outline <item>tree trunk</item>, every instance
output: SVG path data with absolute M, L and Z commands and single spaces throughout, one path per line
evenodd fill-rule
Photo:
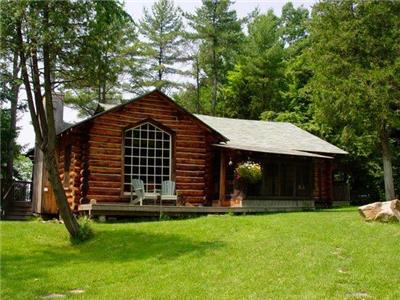
M 57 205 L 60 211 L 61 217 L 63 218 L 65 226 L 72 237 L 77 237 L 79 232 L 79 226 L 68 205 L 67 199 L 59 176 L 56 155 L 56 139 L 51 90 L 51 65 L 50 61 L 49 48 L 48 44 L 43 45 L 44 80 L 46 111 L 43 106 L 43 100 L 41 95 L 39 78 L 35 78 L 37 65 L 35 61 L 36 48 L 31 53 L 31 59 L 33 62 L 33 68 L 31 68 L 33 75 L 33 87 L 35 91 L 33 98 L 27 61 L 24 49 L 26 48 L 23 40 L 21 20 L 18 20 L 16 29 L 22 75 L 32 122 L 35 132 L 36 140 L 36 144 L 43 152 L 46 169 L 49 175 L 49 179 L 54 191 Z M 49 26 L 48 21 L 48 8 L 46 3 L 44 12 L 44 16 L 46 20 L 46 26 Z
M 395 199 L 395 193 L 393 176 L 392 167 L 392 158 L 390 148 L 389 136 L 387 132 L 383 129 L 381 135 L 382 158 L 383 158 L 384 181 L 385 191 L 385 195 L 386 201 L 389 201 Z
M 51 72 L 50 49 L 49 43 L 45 41 L 43 45 L 43 55 L 44 77 L 44 84 L 46 112 L 48 131 L 47 129 L 48 141 L 46 149 L 43 149 L 44 159 L 49 178 L 50 184 L 52 185 L 57 205 L 61 216 L 67 229 L 72 237 L 77 237 L 79 233 L 79 225 L 70 208 L 68 202 L 58 171 L 58 164 L 56 156 L 56 137 L 52 98 L 51 81 Z M 49 11 L 48 3 L 45 4 L 43 13 L 45 29 L 50 25 L 48 19 Z
M 216 111 L 217 93 L 217 72 L 216 67 L 217 69 L 216 62 L 216 53 L 215 48 L 214 46 L 213 53 L 213 62 L 212 87 L 212 115 L 214 116 L 216 115 Z
M 201 94 L 200 87 L 200 72 L 199 57 L 197 53 L 196 56 L 195 60 L 196 76 L 196 98 L 197 96 L 196 103 L 196 107 L 195 109 L 197 114 L 201 113 L 200 112 L 200 96 L 201 98 L 200 92 Z
M 60 215 L 63 221 L 65 226 L 72 237 L 77 237 L 79 230 L 79 225 L 70 208 L 68 202 L 65 192 L 58 173 L 56 154 L 55 149 L 51 149 L 54 143 L 50 142 L 47 151 L 44 152 L 44 159 L 49 181 L 53 189 L 57 205 L 59 209 Z
M 18 57 L 18 50 L 15 50 L 13 59 L 12 82 L 12 94 L 10 114 L 11 114 L 10 127 L 10 131 L 14 134 L 16 131 L 16 119 L 17 113 L 18 99 L 20 84 L 18 81 L 19 66 Z M 12 138 L 9 143 L 8 148 L 7 171 L 8 178 L 5 180 L 11 184 L 13 179 L 14 169 L 14 160 L 15 142 L 15 138 Z

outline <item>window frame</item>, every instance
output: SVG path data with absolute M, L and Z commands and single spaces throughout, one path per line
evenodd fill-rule
M 142 126 L 148 123 L 150 125 L 161 131 L 165 134 L 168 134 L 170 138 L 169 147 L 169 169 L 168 180 L 175 180 L 175 132 L 170 129 L 162 124 L 156 121 L 151 118 L 148 118 L 137 123 L 129 125 L 122 129 L 121 162 L 122 166 L 121 183 L 121 197 L 126 197 L 130 196 L 131 192 L 129 191 L 125 191 L 125 185 L 126 187 L 125 178 L 126 173 L 125 170 L 125 166 L 126 132 Z M 148 166 L 148 154 L 146 160 L 146 165 L 143 167 L 146 167 L 147 179 L 151 176 L 156 177 L 156 163 L 154 163 L 154 175 L 149 175 L 147 170 Z M 138 168 L 140 169 L 142 167 L 139 160 Z M 163 178 L 164 174 L 161 174 L 161 183 L 164 179 Z M 152 157 L 155 161 L 157 158 L 156 154 Z M 145 138 L 148 146 L 149 137 Z M 158 148 L 154 148 L 155 152 Z M 154 139 L 155 143 L 158 140 Z M 163 144 L 161 149 L 164 149 Z M 141 156 L 139 152 L 139 159 Z M 159 157 L 163 160 L 165 158 Z M 146 190 L 146 181 L 145 183 L 145 188 Z M 126 174 L 131 176 L 132 174 Z M 133 157 L 133 155 L 130 156 Z

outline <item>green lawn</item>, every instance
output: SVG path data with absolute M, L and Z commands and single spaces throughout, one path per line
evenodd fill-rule
M 400 299 L 400 224 L 365 223 L 354 208 L 329 211 L 275 214 L 251 216 L 213 216 L 187 220 L 133 223 L 94 224 L 96 235 L 93 240 L 78 246 L 70 245 L 63 225 L 37 222 L 1 222 L 1 299 L 37 299 L 52 293 L 63 294 L 68 298 L 99 299 L 313 299 L 362 299 Z M 82 294 L 71 294 L 72 289 L 84 290 Z

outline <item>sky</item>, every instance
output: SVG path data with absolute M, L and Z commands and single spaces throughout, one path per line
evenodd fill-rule
M 236 9 L 238 17 L 244 17 L 258 7 L 261 13 L 262 13 L 272 9 L 276 15 L 280 15 L 283 5 L 289 1 L 283 0 L 236 0 L 231 8 Z M 17 143 L 25 147 L 25 150 L 34 146 L 34 133 L 29 114 L 29 112 L 24 113 L 19 115 L 18 124 L 20 130 Z M 143 17 L 143 9 L 145 8 L 149 10 L 155 1 L 151 0 L 146 1 L 142 0 L 125 0 L 125 10 L 132 16 L 134 20 L 138 20 Z M 194 13 L 197 7 L 201 6 L 201 0 L 175 0 L 175 5 L 180 7 L 184 11 Z M 64 121 L 71 123 L 78 121 L 78 113 L 74 110 L 68 107 L 64 107 Z M 311 8 L 313 4 L 317 2 L 317 0 L 292 0 L 293 5 L 296 7 L 302 6 L 306 8 Z

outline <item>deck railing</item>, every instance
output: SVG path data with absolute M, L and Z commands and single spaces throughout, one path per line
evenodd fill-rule
M 32 198 L 32 182 L 30 181 L 13 181 L 9 188 L 6 191 L 3 197 L 2 198 L 2 202 L 5 203 L 10 204 L 18 201 L 19 202 L 30 202 Z

